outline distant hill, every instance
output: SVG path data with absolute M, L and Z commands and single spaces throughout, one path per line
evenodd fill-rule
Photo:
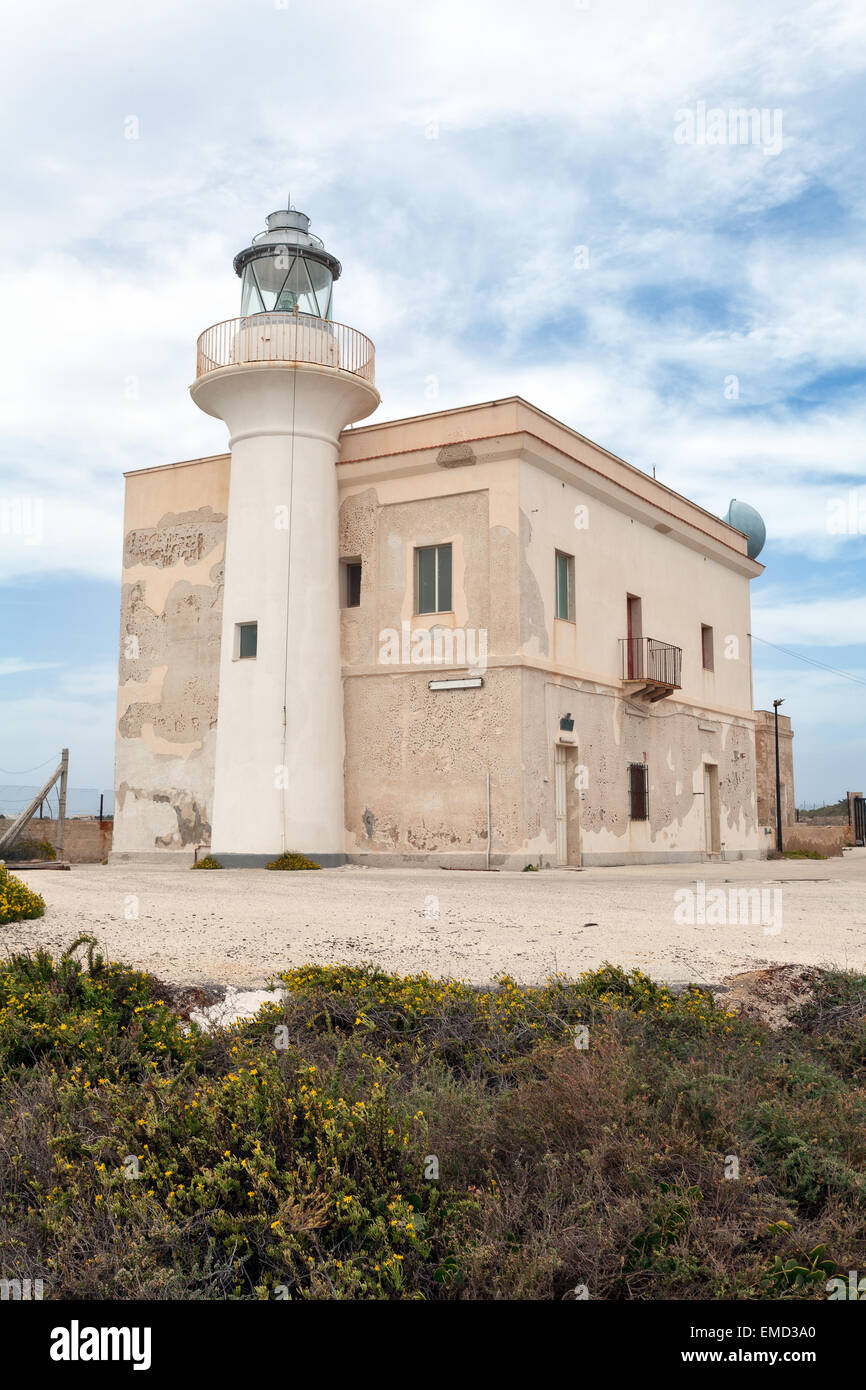
M 819 821 L 827 818 L 841 816 L 848 817 L 848 806 L 847 797 L 843 797 L 838 802 L 815 808 L 798 808 L 798 818 L 801 822 L 805 820 L 814 820 Z

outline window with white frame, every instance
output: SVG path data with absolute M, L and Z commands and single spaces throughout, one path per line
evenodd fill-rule
M 235 624 L 235 649 L 234 653 L 235 659 L 243 660 L 257 658 L 257 621 L 239 623 Z
M 555 615 L 557 619 L 571 622 L 575 622 L 574 605 L 574 556 L 557 550 L 555 554 Z
M 448 544 L 420 547 L 415 549 L 415 613 L 420 614 L 452 611 L 452 545 Z

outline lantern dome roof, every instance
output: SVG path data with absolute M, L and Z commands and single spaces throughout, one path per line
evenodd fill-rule
M 284 248 L 295 251 L 305 258 L 326 266 L 335 281 L 341 275 L 342 267 L 340 261 L 327 250 L 320 238 L 309 232 L 310 218 L 305 214 L 291 207 L 271 213 L 266 220 L 266 230 L 253 237 L 250 245 L 236 255 L 233 262 L 236 274 L 241 278 L 245 267 L 249 262 L 262 257 L 275 256 Z

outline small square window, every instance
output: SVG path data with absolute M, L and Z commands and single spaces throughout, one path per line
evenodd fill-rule
M 702 661 L 703 668 L 710 671 L 714 671 L 714 652 L 713 629 L 711 626 L 701 624 Z
M 631 820 L 644 821 L 648 820 L 648 771 L 646 763 L 630 763 L 628 767 L 629 791 L 629 816 Z
M 257 622 L 236 623 L 236 653 L 237 659 L 254 659 L 257 655 Z
M 415 548 L 415 612 L 421 614 L 452 611 L 452 549 L 451 544 Z
M 348 608 L 359 607 L 361 602 L 362 566 L 361 560 L 341 560 L 341 603 L 343 607 Z
M 555 551 L 555 582 L 556 586 L 555 605 L 555 615 L 557 619 L 571 622 L 575 622 L 574 609 L 574 557 L 563 552 Z

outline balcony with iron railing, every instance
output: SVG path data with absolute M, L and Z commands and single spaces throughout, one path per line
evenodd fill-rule
M 197 380 L 222 368 L 252 364 L 267 366 L 308 365 L 357 375 L 371 386 L 375 386 L 375 351 L 372 342 L 357 330 L 331 320 L 291 312 L 269 312 L 223 321 L 205 330 L 198 339 L 196 373 Z
M 639 687 L 631 691 L 632 696 L 644 697 L 650 702 L 657 702 L 681 687 L 682 648 L 648 637 L 627 637 L 620 639 L 621 665 L 621 677 L 624 682 Z

